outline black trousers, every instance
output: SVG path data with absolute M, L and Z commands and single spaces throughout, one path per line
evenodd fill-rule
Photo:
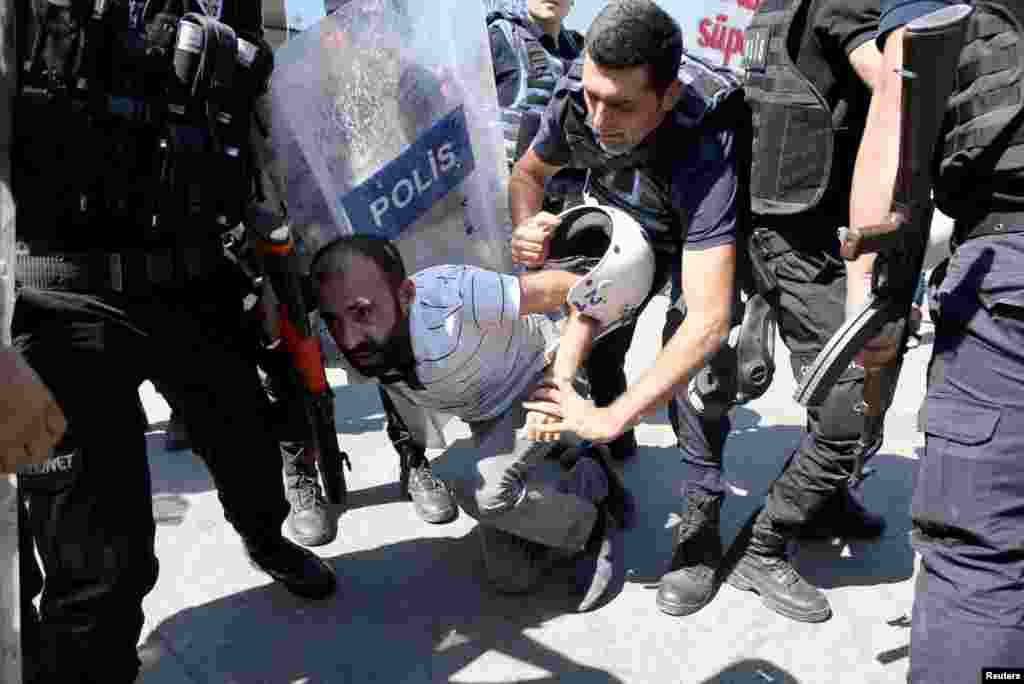
M 37 546 L 45 575 L 38 625 L 25 625 L 25 646 L 27 682 L 127 684 L 135 679 L 139 666 L 136 649 L 143 622 L 141 603 L 156 581 L 158 565 L 154 552 L 155 531 L 145 437 L 147 424 L 137 390 L 145 379 L 161 382 L 183 400 L 194 449 L 209 466 L 227 519 L 250 546 L 277 538 L 288 509 L 283 490 L 280 455 L 268 419 L 269 404 L 256 372 L 255 342 L 245 334 L 239 297 L 227 276 L 217 275 L 186 290 L 129 297 L 118 293 L 78 293 L 23 289 L 17 298 L 12 329 L 15 345 L 54 393 L 69 422 L 68 435 L 48 465 L 20 478 L 31 535 L 23 538 L 21 571 L 26 598 L 38 592 L 40 583 L 29 542 Z
M 811 235 L 758 227 L 750 236 L 748 253 L 757 288 L 765 297 L 776 315 L 781 336 L 791 353 L 792 370 L 797 380 L 845 320 L 846 270 L 832 243 L 813 239 Z M 864 371 L 852 366 L 845 371 L 821 406 L 809 408 L 806 433 L 781 475 L 771 487 L 766 505 L 766 513 L 776 527 L 783 529 L 800 527 L 812 519 L 847 480 L 853 469 L 856 443 L 862 426 L 862 418 L 857 408 L 863 398 Z M 822 232 L 822 225 L 804 229 Z

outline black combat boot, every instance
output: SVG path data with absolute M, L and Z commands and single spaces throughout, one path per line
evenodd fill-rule
M 784 616 L 801 622 L 823 622 L 833 614 L 825 595 L 799 575 L 788 559 L 786 551 L 786 539 L 775 527 L 763 508 L 755 520 L 750 538 L 744 552 L 725 580 L 735 588 L 758 593 L 767 607 Z
M 872 539 L 882 535 L 886 527 L 886 522 L 883 516 L 867 510 L 863 503 L 862 487 L 851 491 L 847 485 L 843 485 L 814 518 L 801 531 L 801 536 L 810 539 L 835 538 Z
M 676 544 L 669 571 L 661 579 L 656 598 L 657 607 L 667 614 L 681 616 L 693 614 L 709 603 L 714 597 L 720 585 L 718 572 L 724 554 L 719 534 L 720 511 L 723 497 L 697 493 L 688 493 L 684 498 L 684 508 L 681 521 L 677 527 Z
M 401 473 L 400 478 L 400 487 L 403 496 L 412 501 L 414 509 L 419 517 L 426 522 L 437 524 L 447 523 L 455 519 L 458 510 L 448 486 L 433 475 L 428 458 L 406 442 L 396 447 L 399 452 Z
M 335 592 L 337 581 L 335 573 L 327 563 L 311 552 L 291 542 L 279 534 L 268 538 L 254 539 L 242 538 L 246 551 L 254 567 L 268 574 L 277 581 L 281 582 L 293 594 L 310 599 L 323 599 Z
M 286 496 L 291 508 L 287 521 L 288 529 L 295 540 L 305 546 L 316 546 L 329 543 L 337 537 L 337 518 L 332 514 L 321 489 L 316 466 L 305 459 L 305 449 L 302 444 L 294 442 L 281 442 L 281 447 L 286 485 Z

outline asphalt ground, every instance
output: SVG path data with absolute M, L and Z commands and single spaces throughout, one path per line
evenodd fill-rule
M 889 527 L 882 538 L 868 542 L 835 539 L 802 543 L 794 550 L 797 570 L 827 593 L 835 615 L 824 624 L 798 624 L 765 608 L 756 595 L 723 586 L 712 603 L 694 616 L 678 618 L 660 613 L 653 598 L 672 551 L 672 528 L 678 521 L 678 457 L 665 411 L 637 427 L 640 452 L 620 470 L 640 502 L 637 524 L 619 537 L 621 562 L 612 600 L 589 614 L 572 613 L 568 576 L 555 572 L 537 593 L 522 598 L 497 595 L 486 586 L 474 521 L 463 513 L 453 523 L 437 526 L 420 521 L 398 491 L 398 459 L 384 432 L 384 415 L 373 385 L 347 385 L 341 371 L 328 372 L 337 394 L 336 416 L 341 446 L 352 458 L 349 507 L 341 514 L 338 540 L 315 550 L 338 571 L 340 591 L 321 603 L 298 599 L 247 563 L 240 540 L 225 521 L 206 467 L 189 451 L 169 453 L 161 447 L 168 407 L 148 383 L 141 393 L 154 428 L 149 437 L 161 579 L 144 604 L 146 619 L 140 647 L 143 684 L 309 684 L 538 682 L 660 684 L 756 684 L 893 683 L 905 681 L 915 559 L 908 543 L 910 494 L 922 439 L 915 416 L 922 396 L 932 328 L 924 326 L 924 344 L 908 354 L 898 392 L 887 419 L 885 443 L 864 486 L 867 505 L 886 516 Z M 723 508 L 722 537 L 729 545 L 803 434 L 804 411 L 791 399 L 795 385 L 784 346 L 778 342 L 775 383 L 763 397 L 737 410 L 725 458 L 730 493 Z M 642 316 L 626 368 L 633 378 L 655 357 L 667 300 L 659 296 Z M 444 478 L 455 476 L 441 453 L 432 451 L 435 472 Z M 454 440 L 467 433 L 457 421 L 445 433 Z M 551 463 L 541 476 L 557 477 L 557 466 Z

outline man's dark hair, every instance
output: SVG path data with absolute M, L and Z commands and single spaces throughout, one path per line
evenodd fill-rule
M 683 51 L 683 38 L 680 26 L 670 15 L 650 0 L 615 0 L 607 5 L 592 22 L 585 39 L 585 49 L 594 63 L 603 68 L 613 69 L 647 65 L 652 86 L 659 97 L 663 96 L 667 89 L 677 77 Z
M 319 250 L 314 257 L 310 269 L 312 276 L 317 279 L 324 274 L 344 271 L 351 256 L 360 255 L 372 260 L 385 276 L 393 289 L 397 290 L 407 276 L 406 269 L 400 252 L 390 240 L 379 236 L 360 234 L 353 234 L 334 239 Z

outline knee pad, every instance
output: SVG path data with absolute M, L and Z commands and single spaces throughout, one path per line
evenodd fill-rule
M 774 314 L 763 297 L 755 295 L 746 302 L 743 316 L 734 341 L 727 343 L 703 369 L 691 380 L 688 391 L 689 401 L 699 415 L 710 418 L 717 418 L 725 415 L 735 405 L 742 405 L 763 395 L 771 384 L 775 372 L 774 353 L 776 327 Z
M 775 314 L 762 295 L 754 295 L 747 300 L 736 345 L 737 393 L 736 402 L 742 404 L 760 397 L 766 392 L 772 381 L 775 369 L 774 352 L 776 333 L 776 323 Z
M 710 419 L 721 418 L 736 404 L 737 390 L 736 354 L 733 348 L 726 346 L 716 354 L 715 359 L 699 371 L 690 381 L 687 395 L 689 402 L 699 416 Z

